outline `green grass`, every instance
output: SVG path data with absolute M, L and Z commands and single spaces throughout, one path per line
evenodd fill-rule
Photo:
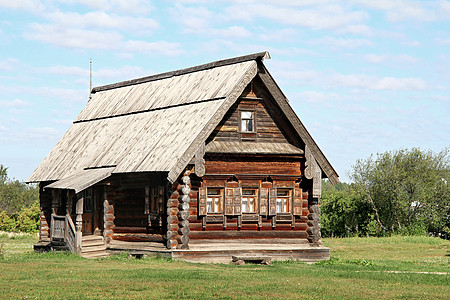
M 371 299 L 388 298 L 411 299 L 449 299 L 450 293 L 449 274 L 432 274 L 431 272 L 448 272 L 450 242 L 435 238 L 421 237 L 361 238 L 324 239 L 324 244 L 332 249 L 332 260 L 311 265 L 295 262 L 276 262 L 270 266 L 248 264 L 243 266 L 215 264 L 195 264 L 158 258 L 139 259 L 129 259 L 127 255 L 120 255 L 105 259 L 89 260 L 66 253 L 33 253 L 31 245 L 36 240 L 35 236 L 17 237 L 13 238 L 0 234 L 3 256 L 0 260 L 0 299 L 10 298 L 47 299 L 54 298 L 85 299 L 108 298 L 112 299 L 149 298 L 167 299 L 180 298 L 211 299 L 245 299 L 292 298 L 315 299 L 319 298 L 334 299 Z

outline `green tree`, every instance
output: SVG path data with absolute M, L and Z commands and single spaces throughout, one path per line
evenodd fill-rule
M 449 178 L 450 170 L 449 148 L 445 149 L 437 154 L 430 151 L 423 151 L 417 148 L 405 149 L 373 155 L 364 160 L 358 160 L 352 168 L 351 176 L 356 188 L 372 209 L 374 218 L 380 228 L 388 232 L 411 233 L 418 233 L 427 231 L 438 231 L 448 225 L 448 218 L 450 202 Z
M 7 168 L 0 164 L 0 230 L 11 231 L 36 232 L 39 221 L 39 193 L 38 188 L 34 185 L 28 185 L 17 180 L 12 180 L 7 177 Z
M 371 215 L 372 211 L 365 198 L 354 189 L 353 186 L 345 183 L 340 183 L 334 186 L 329 181 L 324 181 L 321 203 L 321 228 L 323 236 L 338 236 L 340 237 L 352 235 L 366 235 L 368 232 L 368 226 L 371 219 Z
M 37 187 L 34 185 L 28 185 L 24 183 L 17 180 L 12 180 L 8 178 L 7 173 L 7 168 L 0 164 L 0 211 L 6 211 L 7 215 L 17 214 L 23 207 L 27 207 L 31 206 L 34 202 L 38 200 L 38 196 L 39 192 Z

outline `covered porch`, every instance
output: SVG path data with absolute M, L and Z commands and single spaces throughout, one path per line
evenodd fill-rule
M 100 257 L 109 255 L 107 248 L 114 239 L 129 241 L 142 241 L 158 243 L 163 247 L 164 209 L 164 198 L 165 192 L 161 177 L 157 174 L 121 175 L 111 174 L 113 168 L 87 169 L 58 181 L 41 183 L 40 188 L 41 215 L 40 220 L 40 240 L 34 247 L 36 251 L 51 250 L 67 250 L 85 257 Z

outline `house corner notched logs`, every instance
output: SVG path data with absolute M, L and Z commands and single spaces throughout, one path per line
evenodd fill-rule
M 166 242 L 166 246 L 169 250 L 177 247 L 178 243 L 177 239 L 179 234 L 178 233 L 178 217 L 177 215 L 179 211 L 178 207 L 179 203 L 178 199 L 179 195 L 178 186 L 180 185 L 176 181 L 172 186 L 172 193 L 170 197 L 167 202 L 167 223 Z
M 181 180 L 182 180 L 183 184 L 178 186 L 179 194 L 179 204 L 178 208 L 179 208 L 177 215 L 178 219 L 178 231 L 177 229 L 178 235 L 177 240 L 178 244 L 177 248 L 182 249 L 189 249 L 189 235 L 190 231 L 189 226 L 189 219 L 190 215 L 189 211 L 190 203 L 190 197 L 189 195 L 191 191 L 190 175 L 190 171 L 186 171 L 183 176 Z
M 106 244 L 109 244 L 111 242 L 114 231 L 115 224 L 114 223 L 115 216 L 114 213 L 114 206 L 111 200 L 112 199 L 108 199 L 108 190 L 107 192 L 108 187 L 105 187 L 105 199 L 103 203 L 104 215 L 104 229 L 103 233 L 104 239 Z
M 52 202 L 51 193 L 47 190 L 46 192 L 43 188 L 46 184 L 41 183 L 39 186 L 40 209 L 40 235 L 39 240 L 42 241 L 49 241 L 50 239 L 50 230 L 51 210 Z
M 309 147 L 305 146 L 305 156 L 306 160 L 305 175 L 306 178 L 312 180 L 312 198 L 309 203 L 308 228 L 307 232 L 308 234 L 308 240 L 312 246 L 321 246 L 320 217 L 320 208 L 321 186 L 321 170 L 311 151 Z

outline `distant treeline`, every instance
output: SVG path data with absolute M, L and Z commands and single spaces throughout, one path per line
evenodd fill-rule
M 327 181 L 323 181 L 323 190 L 321 202 L 321 227 L 323 236 L 361 236 L 370 235 L 377 236 L 388 235 L 392 233 L 412 235 L 441 232 L 449 232 L 450 222 L 450 166 L 449 147 L 436 154 L 431 151 L 424 151 L 417 148 L 405 149 L 373 155 L 364 160 L 358 160 L 351 169 L 350 176 L 352 183 L 340 183 L 334 186 Z
M 17 180 L 9 179 L 7 175 L 7 168 L 0 164 L 0 231 L 15 231 L 28 232 L 30 233 L 38 231 L 40 207 L 38 197 L 39 192 L 37 187 L 33 185 L 28 185 Z

